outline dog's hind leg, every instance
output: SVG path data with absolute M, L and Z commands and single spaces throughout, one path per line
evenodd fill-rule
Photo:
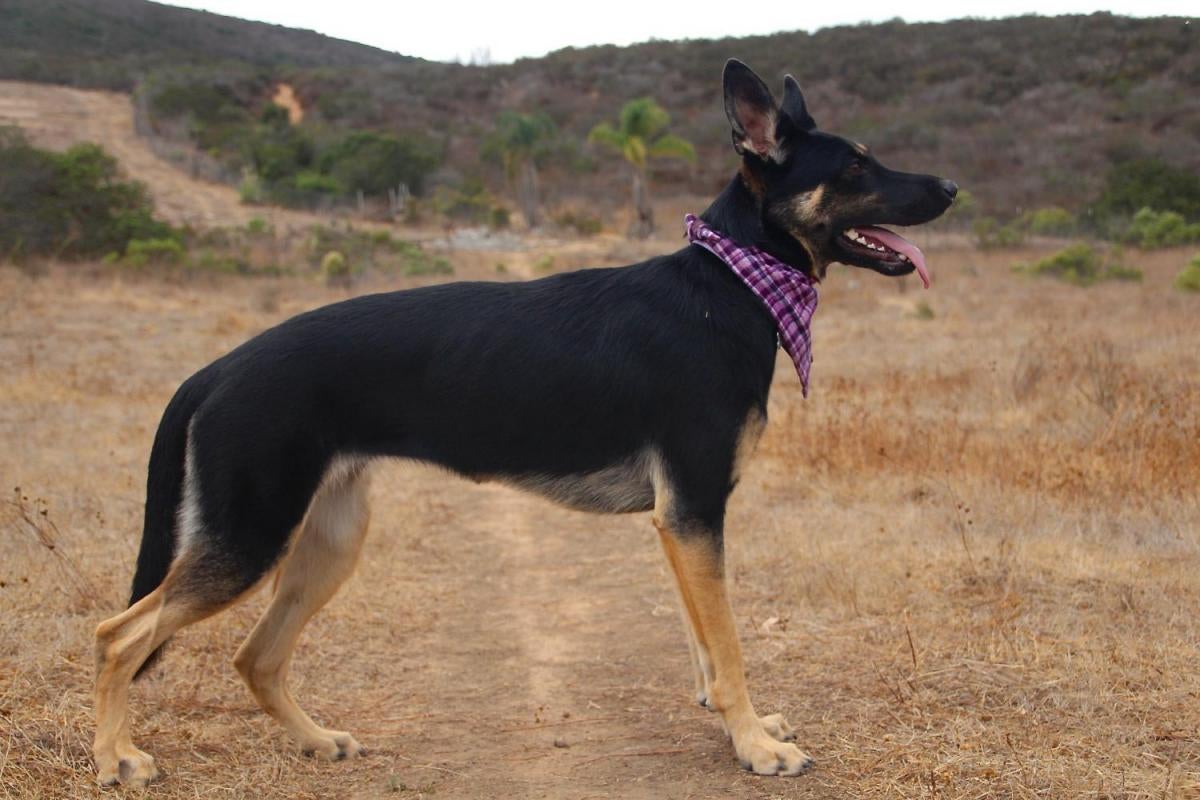
M 796 775 L 808 769 L 813 761 L 793 744 L 778 740 L 791 730 L 771 730 L 773 723 L 783 722 L 773 717 L 760 719 L 755 712 L 746 687 L 742 657 L 725 581 L 720 531 L 707 531 L 685 523 L 667 524 L 659 518 L 655 520 L 669 564 L 676 579 L 680 597 L 694 634 L 698 653 L 707 653 L 711 668 L 711 678 L 708 682 L 708 706 L 721 713 L 723 722 L 743 766 L 762 775 Z
M 132 744 L 127 706 L 129 686 L 135 674 L 152 652 L 181 628 L 204 618 L 236 602 L 255 581 L 246 577 L 237 567 L 197 555 L 183 557 L 172 567 L 161 585 L 122 613 L 99 624 L 96 634 L 96 669 L 95 708 L 97 726 L 93 749 L 100 785 L 143 786 L 157 776 L 154 759 Z
M 346 732 L 325 729 L 317 725 L 295 702 L 286 684 L 289 662 L 304 625 L 334 594 L 354 569 L 368 525 L 367 481 L 360 465 L 335 473 L 318 492 L 279 572 L 271 604 L 235 656 L 234 663 L 261 707 L 284 726 L 305 752 L 315 753 L 334 760 L 366 754 L 364 749 Z

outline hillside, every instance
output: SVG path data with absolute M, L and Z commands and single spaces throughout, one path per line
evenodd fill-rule
M 673 131 L 694 141 L 700 156 L 695 166 L 668 162 L 655 173 L 660 192 L 712 193 L 727 177 L 733 164 L 717 83 L 723 61 L 735 55 L 777 81 L 786 71 L 798 75 L 821 126 L 869 143 L 887 164 L 954 176 L 987 212 L 1006 217 L 1035 206 L 1060 205 L 1076 211 L 1094 197 L 1111 165 L 1136 157 L 1159 156 L 1183 170 L 1200 171 L 1200 57 L 1194 26 L 1176 18 L 1134 19 L 1105 15 L 909 24 L 902 21 L 746 38 L 568 49 L 509 65 L 465 66 L 414 60 L 312 34 L 130 0 L 97 5 L 68 0 L 4 0 L 4 13 L 22 22 L 0 29 L 0 77 L 148 87 L 220 87 L 240 126 L 249 126 L 269 103 L 275 82 L 287 81 L 307 111 L 303 125 L 317 142 L 344 130 L 377 129 L 436 142 L 444 161 L 435 183 L 456 184 L 479 176 L 499 192 L 505 183 L 499 166 L 480 162 L 479 147 L 501 110 L 542 111 L 555 120 L 565 142 L 545 164 L 543 184 L 552 203 L 612 207 L 625 201 L 625 179 L 610 156 L 581 144 L 590 129 L 632 98 L 651 94 L 674 115 Z M 195 126 L 152 116 L 147 127 L 164 137 L 192 137 L 236 175 L 245 164 L 245 137 L 234 130 L 200 140 Z
M 397 54 L 311 32 L 136 0 L 0 0 L 0 73 L 4 78 L 72 84 L 80 87 L 131 90 L 146 72 L 159 67 L 202 64 L 224 61 L 242 62 L 267 67 L 282 65 L 318 67 L 376 66 L 413 60 Z

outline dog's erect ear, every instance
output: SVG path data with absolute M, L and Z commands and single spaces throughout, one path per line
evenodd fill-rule
M 784 77 L 784 94 L 781 109 L 791 120 L 796 127 L 805 132 L 810 132 L 816 129 L 816 123 L 807 110 L 805 101 L 799 85 L 795 78 L 789 74 Z
M 765 83 L 746 64 L 731 58 L 725 65 L 723 76 L 724 102 L 726 113 L 732 128 L 733 147 L 741 155 L 753 155 L 764 160 L 783 161 L 783 156 L 779 134 L 780 110 Z

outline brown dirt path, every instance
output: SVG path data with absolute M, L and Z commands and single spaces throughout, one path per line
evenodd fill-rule
M 135 131 L 132 104 L 128 94 L 10 81 L 0 81 L 0 125 L 9 124 L 20 126 L 35 144 L 52 149 L 64 149 L 76 143 L 87 141 L 99 143 L 115 157 L 129 176 L 146 184 L 161 215 L 172 223 L 197 226 L 242 225 L 254 217 L 265 218 L 276 225 L 305 226 L 321 220 L 316 215 L 276 208 L 242 206 L 237 190 L 230 186 L 196 179 L 186 171 L 158 156 Z
M 357 724 L 361 741 L 371 740 L 384 759 L 398 758 L 401 772 L 451 797 L 725 797 L 744 779 L 733 763 L 717 720 L 689 703 L 689 668 L 678 617 L 652 529 L 644 515 L 607 520 L 564 510 L 500 486 L 469 486 L 432 471 L 402 468 L 380 474 L 376 489 L 381 550 L 390 550 L 405 531 L 387 531 L 395 518 L 389 504 L 416 504 L 421 519 L 415 529 L 437 536 L 436 551 L 420 561 L 437 565 L 424 575 L 437 618 L 401 649 L 406 698 L 383 712 L 386 716 L 415 711 L 418 717 L 391 731 L 368 716 Z M 366 572 L 377 571 L 381 564 L 368 549 Z M 386 583 L 388 576 L 363 574 L 361 580 Z

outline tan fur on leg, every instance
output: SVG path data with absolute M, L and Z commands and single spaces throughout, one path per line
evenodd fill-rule
M 366 754 L 364 749 L 346 732 L 322 729 L 296 704 L 285 682 L 291 657 L 304 625 L 335 593 L 352 572 L 359 555 L 369 521 L 366 497 L 367 481 L 360 473 L 344 475 L 320 489 L 277 577 L 274 595 L 268 608 L 234 658 L 234 663 L 262 708 L 282 724 L 305 752 L 312 752 L 334 760 Z
M 209 603 L 187 590 L 177 588 L 179 575 L 189 568 L 184 562 L 173 567 L 159 587 L 125 611 L 99 625 L 96 634 L 96 664 L 95 709 L 97 724 L 93 750 L 100 785 L 123 784 L 142 787 L 158 775 L 153 758 L 133 745 L 128 718 L 128 692 L 133 676 L 151 652 L 183 627 L 206 617 L 235 602 Z
M 697 640 L 695 631 L 683 592 L 683 587 L 677 579 L 673 581 L 687 640 L 694 676 L 695 699 L 699 705 L 714 710 L 708 704 L 708 687 L 712 680 L 711 661 L 706 649 L 703 649 Z M 665 531 L 656 524 L 664 552 L 673 575 L 678 575 L 678 569 L 674 560 L 674 551 Z
M 711 658 L 712 676 L 708 686 L 708 705 L 720 712 L 742 766 L 760 774 L 796 775 L 810 768 L 812 760 L 792 744 L 779 741 L 773 734 L 790 735 L 790 728 L 776 715 L 762 720 L 755 713 L 746 688 L 741 652 L 726 588 L 722 557 L 714 539 L 703 533 L 683 537 L 656 522 L 667 558 L 676 578 L 680 596 L 696 637 L 697 646 Z

